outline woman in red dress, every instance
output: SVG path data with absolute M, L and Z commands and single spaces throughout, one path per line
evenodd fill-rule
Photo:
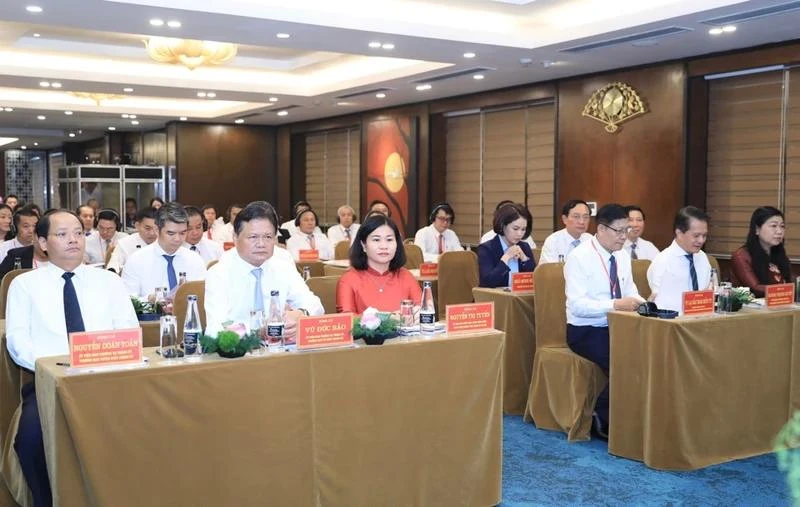
M 791 272 L 789 260 L 784 248 L 785 226 L 783 214 L 776 208 L 769 206 L 758 208 L 753 212 L 745 245 L 733 252 L 731 260 L 731 277 L 734 285 L 748 286 L 756 297 L 764 297 L 766 285 L 772 284 L 787 283 L 791 281 Z

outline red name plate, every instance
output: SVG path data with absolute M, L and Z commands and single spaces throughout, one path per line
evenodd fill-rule
M 235 246 L 234 242 L 224 242 L 223 245 L 224 250 L 226 251 L 231 249 Z
M 70 363 L 72 368 L 81 368 L 141 363 L 143 359 L 142 352 L 142 328 L 138 328 L 91 332 L 69 333 L 70 349 Z
M 304 261 L 319 261 L 319 251 L 315 249 L 307 249 L 305 250 L 299 250 L 299 261 L 303 262 Z
M 344 313 L 342 314 L 325 315 L 314 317 L 302 317 L 298 319 L 297 344 L 297 349 L 314 349 L 353 345 L 353 338 L 351 333 L 353 322 L 353 313 Z
M 438 263 L 420 263 L 420 277 L 430 277 L 434 278 L 438 277 Z
M 766 305 L 767 308 L 772 308 L 793 305 L 794 303 L 794 284 L 789 283 L 785 284 L 767 285 L 765 293 Z
M 494 302 L 487 302 L 483 303 L 474 303 L 447 305 L 446 310 L 447 333 L 472 332 L 476 332 L 494 329 Z
M 511 287 L 512 292 L 534 292 L 534 287 L 533 272 L 519 272 L 512 274 Z
M 701 291 L 689 291 L 683 293 L 683 314 L 689 316 L 705 315 L 714 313 L 714 290 L 703 290 Z

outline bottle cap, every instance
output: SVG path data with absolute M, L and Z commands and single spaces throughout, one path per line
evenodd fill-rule
M 277 290 L 271 290 L 270 293 L 270 295 L 274 297 L 279 295 L 279 291 Z

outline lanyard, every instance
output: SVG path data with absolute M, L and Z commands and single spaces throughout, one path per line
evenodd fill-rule
M 610 274 L 600 253 L 596 247 L 593 240 L 591 243 L 600 261 L 609 282 L 610 288 L 610 293 L 613 300 L 614 297 L 618 280 L 611 280 Z

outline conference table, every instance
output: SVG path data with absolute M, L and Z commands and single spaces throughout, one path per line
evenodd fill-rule
M 800 406 L 800 310 L 791 308 L 787 310 L 769 310 L 743 311 L 733 314 L 666 320 L 644 317 L 624 312 L 609 312 L 611 360 L 609 453 L 640 461 L 653 468 L 669 470 L 688 470 L 771 452 L 776 434 Z
M 473 288 L 472 292 L 475 302 L 494 302 L 495 310 L 495 328 L 506 333 L 506 341 L 503 360 L 504 375 L 503 380 L 503 412 L 510 415 L 523 415 L 525 411 L 532 377 L 533 358 L 536 349 L 534 307 L 535 296 L 533 292 L 514 293 L 502 288 Z
M 112 505 L 116 507 L 156 505 L 496 505 L 501 499 L 502 429 L 502 397 L 501 393 L 503 333 L 495 330 L 467 335 L 393 339 L 382 345 L 307 352 L 287 352 L 232 359 L 208 356 L 198 363 L 169 365 L 148 349 L 149 366 L 111 372 L 75 374 L 57 363 L 65 361 L 62 356 L 37 360 L 36 385 L 50 475 L 56 506 Z

